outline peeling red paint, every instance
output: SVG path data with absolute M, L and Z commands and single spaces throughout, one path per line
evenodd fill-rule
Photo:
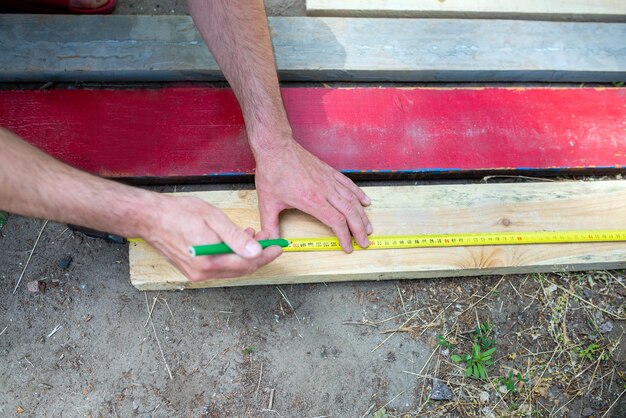
M 296 139 L 314 153 L 338 169 L 352 172 L 496 170 L 506 167 L 514 169 L 552 169 L 626 166 L 626 113 L 626 89 L 570 88 L 288 88 L 283 90 L 283 96 Z M 240 109 L 230 89 L 186 87 L 151 90 L 84 90 L 0 91 L 0 125 L 12 129 L 30 142 L 63 161 L 90 172 L 111 177 L 193 177 L 213 175 L 253 174 L 254 160 L 248 147 Z

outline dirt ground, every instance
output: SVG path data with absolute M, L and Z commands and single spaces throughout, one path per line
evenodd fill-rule
M 346 417 L 373 416 L 600 416 L 613 404 L 608 416 L 625 416 L 626 399 L 615 401 L 626 386 L 626 345 L 624 341 L 626 282 L 624 271 L 451 279 L 255 287 L 168 292 L 139 292 L 129 284 L 127 246 L 85 237 L 59 224 L 45 222 L 11 215 L 0 237 L 0 290 L 5 296 L 0 302 L 0 354 L 4 365 L 0 371 L 0 416 L 130 417 L 337 416 Z M 465 368 L 452 361 L 452 355 L 469 353 L 474 342 L 496 349 L 485 380 L 464 377 Z M 450 390 L 450 400 L 432 400 L 433 376 Z M 12 293 L 41 231 L 41 235 L 16 293 Z M 487 324 L 481 339 L 475 330 L 476 323 Z M 506 390 L 506 378 L 512 379 L 513 389 Z M 28 283 L 34 281 L 36 291 L 29 291 Z
M 167 292 L 139 292 L 129 284 L 128 246 L 90 238 L 68 230 L 65 225 L 11 215 L 0 233 L 0 349 L 0 417 L 272 417 L 515 416 L 626 417 L 626 271 L 495 276 L 471 278 L 254 287 Z M 184 14 L 184 2 L 149 0 L 130 2 L 121 1 L 116 13 Z M 466 377 L 463 358 L 477 346 L 481 353 L 495 348 L 491 360 L 484 360 L 486 378 Z M 304 1 L 268 1 L 269 14 L 303 15 Z M 179 191 L 242 187 L 238 185 L 177 186 Z

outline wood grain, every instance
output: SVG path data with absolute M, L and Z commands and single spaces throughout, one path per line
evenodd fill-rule
M 626 268 L 626 243 L 568 244 L 361 251 L 350 254 L 335 252 L 286 253 L 273 263 L 246 277 L 190 283 L 146 243 L 132 243 L 130 247 L 130 274 L 132 284 L 141 290 L 172 289 L 250 285 L 439 277 L 615 268 Z M 413 233 L 444 233 L 596 229 L 626 229 L 626 181 L 568 182 L 388 187 L 373 187 L 365 189 L 373 202 L 368 211 L 376 236 Z M 240 226 L 259 226 L 255 191 L 216 191 L 192 194 L 221 207 Z M 314 219 L 297 211 L 290 211 L 281 218 L 281 234 L 286 237 L 331 236 L 330 231 Z
M 602 21 L 626 21 L 626 3 L 622 0 L 595 0 L 591 1 L 571 0 L 451 0 L 444 1 L 439 0 L 306 0 L 307 14 L 314 16 L 347 16 L 370 17 L 395 17 L 484 18 L 522 19 L 553 20 Z
M 565 172 L 621 170 L 626 164 L 626 88 L 347 88 L 284 88 L 282 94 L 295 137 L 302 145 L 326 162 L 351 176 L 461 176 L 497 173 L 554 175 Z M 231 90 L 195 87 L 128 90 L 84 90 L 0 91 L 0 125 L 13 130 L 34 145 L 69 164 L 99 175 L 115 178 L 132 178 L 137 182 L 232 179 L 253 175 L 255 164 L 247 140 L 240 108 Z
M 279 74 L 282 80 L 353 81 L 451 81 L 481 82 L 500 81 L 608 82 L 625 81 L 626 57 L 621 40 L 626 39 L 626 24 L 486 20 L 474 19 L 420 19 L 273 17 L 269 21 Z M 67 81 L 139 81 L 222 80 L 223 76 L 188 16 L 65 16 L 1 15 L 0 23 L 0 82 Z

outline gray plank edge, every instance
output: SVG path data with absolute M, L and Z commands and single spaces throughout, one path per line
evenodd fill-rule
M 626 22 L 626 4 L 621 0 L 597 0 L 585 2 L 573 0 L 552 0 L 541 3 L 535 1 L 513 0 L 505 1 L 467 0 L 453 4 L 442 1 L 426 0 L 405 1 L 401 0 L 306 0 L 307 16 L 341 17 L 451 18 L 508 19 L 562 21 L 611 22 Z
M 386 18 L 439 18 L 462 19 L 484 19 L 517 20 L 560 21 L 585 22 L 626 22 L 626 15 L 594 14 L 585 15 L 573 14 L 557 14 L 500 12 L 479 12 L 431 11 L 427 10 L 423 11 L 364 10 L 357 11 L 344 9 L 307 9 L 307 15 L 313 17 L 348 17 L 371 18 L 385 17 Z
M 472 81 L 613 82 L 626 80 L 626 23 L 612 23 L 512 21 L 469 19 L 399 19 L 272 17 L 270 24 L 279 73 L 282 80 L 323 81 L 426 81 L 467 82 Z M 188 16 L 91 16 L 1 15 L 0 20 L 0 82 L 89 81 L 153 81 L 222 80 L 223 76 Z

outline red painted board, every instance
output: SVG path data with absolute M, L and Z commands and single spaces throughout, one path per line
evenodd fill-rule
M 385 172 L 436 173 L 462 171 L 542 170 L 588 168 L 618 168 L 626 166 L 626 88 L 467 88 L 449 89 L 415 88 L 285 88 L 283 96 L 295 136 L 304 146 L 336 168 L 346 172 Z M 254 162 L 247 143 L 240 109 L 231 91 L 227 89 L 187 87 L 150 90 L 84 90 L 0 91 L 0 126 L 8 127 L 32 143 L 58 158 L 82 169 L 108 177 L 163 178 L 253 174 Z

